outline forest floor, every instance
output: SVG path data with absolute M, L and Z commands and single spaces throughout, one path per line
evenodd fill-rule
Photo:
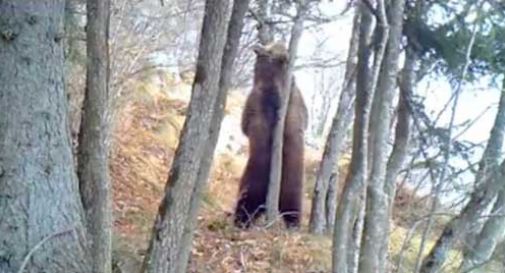
M 198 226 L 195 234 L 189 272 L 220 272 L 224 273 L 247 272 L 267 272 L 290 273 L 329 272 L 331 265 L 331 238 L 327 236 L 315 236 L 306 232 L 314 174 L 322 152 L 308 148 L 306 159 L 306 175 L 307 181 L 304 191 L 304 218 L 303 228 L 299 231 L 288 231 L 281 229 L 268 229 L 258 226 L 246 232 L 233 227 L 230 216 L 234 206 L 239 181 L 247 158 L 247 142 L 240 130 L 240 116 L 245 97 L 236 91 L 230 94 L 226 108 L 226 113 L 217 149 L 212 172 L 198 217 Z M 137 271 L 144 255 L 154 219 L 164 190 L 173 155 L 184 120 L 184 115 L 189 99 L 190 85 L 181 83 L 169 87 L 158 84 L 135 83 L 121 105 L 113 136 L 110 166 L 114 188 L 114 228 L 115 234 L 114 243 L 116 266 L 116 272 L 128 273 Z M 393 223 L 390 248 L 395 265 L 399 252 L 408 233 L 407 229 Z M 415 262 L 420 239 L 419 232 L 414 232 L 411 241 L 404 246 L 404 264 L 407 273 Z M 459 253 L 451 253 L 453 260 L 458 260 Z M 426 253 L 433 242 L 431 240 L 425 250 Z M 340 164 L 344 165 L 348 162 L 344 160 Z M 404 206 L 402 202 L 398 202 L 398 206 Z

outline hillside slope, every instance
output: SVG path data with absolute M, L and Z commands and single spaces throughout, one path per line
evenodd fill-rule
M 310 197 L 313 187 L 314 173 L 321 155 L 320 152 L 307 147 L 303 227 L 300 232 L 288 232 L 284 230 L 266 230 L 259 225 L 248 231 L 242 231 L 233 227 L 230 217 L 235 201 L 239 180 L 247 159 L 247 141 L 240 130 L 240 120 L 241 110 L 245 99 L 241 92 L 231 92 L 227 103 L 220 137 L 215 156 L 214 164 L 199 215 L 191 259 L 190 272 L 280 272 L 292 273 L 305 272 L 329 272 L 331 264 L 331 238 L 324 236 L 314 236 L 305 232 L 310 206 Z M 132 82 L 128 94 L 123 101 L 119 110 L 113 136 L 110 166 L 114 189 L 115 247 L 116 272 L 136 272 L 143 256 L 157 209 L 162 196 L 173 156 L 184 120 L 184 115 L 190 96 L 190 85 L 182 83 L 168 85 L 140 82 Z M 405 265 L 410 268 L 414 262 L 420 240 L 419 236 L 414 233 L 413 240 L 404 246 L 402 243 L 408 232 L 403 228 L 393 225 L 391 249 L 392 253 L 398 253 L 404 247 L 405 254 Z

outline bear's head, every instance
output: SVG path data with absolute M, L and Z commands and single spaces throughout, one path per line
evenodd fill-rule
M 286 47 L 283 43 L 279 42 L 274 42 L 264 46 L 262 45 L 255 45 L 253 49 L 256 55 L 255 75 L 261 77 L 262 79 L 275 77 L 284 75 L 287 69 L 289 56 L 288 51 Z

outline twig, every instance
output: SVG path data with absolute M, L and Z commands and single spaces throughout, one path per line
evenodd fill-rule
M 278 214 L 276 218 L 271 221 L 268 222 L 262 227 L 267 229 L 273 226 L 277 221 L 281 220 L 282 217 L 286 215 L 294 215 L 299 214 L 296 212 L 286 212 Z
M 438 195 L 442 187 L 449 162 L 451 149 L 451 144 L 453 140 L 452 130 L 455 122 L 455 117 L 459 99 L 469 66 L 471 61 L 470 56 L 473 49 L 476 37 L 476 34 L 479 28 L 480 14 L 482 7 L 481 3 L 477 15 L 477 19 L 472 30 L 472 35 L 467 46 L 465 54 L 465 62 L 461 72 L 460 79 L 454 91 L 454 100 L 451 109 L 451 113 L 448 131 L 448 136 L 446 142 L 446 148 L 444 156 L 444 160 L 440 175 L 439 176 L 438 183 L 434 185 L 434 190 L 435 196 L 432 205 L 431 210 L 434 214 L 438 209 Z M 417 256 L 415 270 L 414 272 L 419 272 L 422 265 L 422 254 L 427 241 L 427 237 L 431 231 L 431 227 L 434 219 L 430 217 L 422 236 L 421 245 Z
M 243 272 L 247 272 L 247 264 L 246 260 L 244 256 L 243 248 L 241 246 L 240 255 L 240 262 L 241 266 L 243 269 L 242 273 Z
M 17 273 L 23 273 L 29 261 L 33 255 L 38 249 L 42 247 L 43 244 L 52 239 L 58 236 L 71 232 L 75 230 L 75 227 L 73 227 L 62 231 L 56 232 L 55 232 L 45 237 L 34 246 L 28 253 L 25 257 Z

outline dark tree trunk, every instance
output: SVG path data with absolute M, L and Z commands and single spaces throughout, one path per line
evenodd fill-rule
M 81 196 L 87 222 L 87 226 L 91 247 L 93 273 L 111 273 L 111 253 L 112 211 L 111 188 L 108 169 L 108 155 L 106 142 L 108 133 L 107 114 L 108 99 L 109 59 L 108 35 L 110 2 L 106 0 L 87 0 L 87 66 L 85 96 L 83 106 L 81 126 L 79 135 L 78 158 L 78 173 Z
M 209 137 L 207 145 L 204 152 L 194 191 L 191 197 L 190 209 L 188 215 L 184 232 L 181 252 L 180 263 L 182 267 L 178 272 L 186 272 L 186 268 L 188 263 L 192 244 L 194 231 L 197 221 L 197 215 L 201 200 L 202 193 L 206 184 L 213 160 L 215 148 L 217 143 L 225 109 L 227 96 L 231 83 L 231 79 L 233 72 L 234 62 L 237 56 L 241 36 L 244 23 L 244 18 L 248 8 L 250 0 L 234 0 L 230 21 L 228 27 L 227 39 L 223 55 L 218 94 L 217 99 L 214 105 L 214 112 L 209 130 Z
M 79 194 L 79 189 L 72 156 L 71 142 L 68 127 L 67 108 L 64 87 L 63 23 L 65 2 L 61 0 L 10 0 L 0 2 L 0 105 L 0 272 L 13 273 L 17 272 L 86 273 L 91 272 L 86 240 L 83 210 Z
M 339 179 L 339 172 L 337 166 L 337 170 L 330 176 L 325 203 L 325 210 L 326 216 L 325 214 L 326 224 L 326 232 L 331 235 L 332 233 L 335 222 L 336 211 L 337 207 L 337 195 L 338 191 L 337 186 Z M 353 116 L 352 113 L 348 116 L 351 121 Z
M 143 272 L 155 273 L 179 273 L 179 268 L 184 268 L 181 264 L 181 250 L 188 249 L 182 246 L 185 226 L 188 222 L 188 215 L 191 205 L 191 198 L 195 191 L 195 186 L 198 179 L 202 161 L 208 142 L 211 123 L 218 94 L 223 52 L 225 47 L 228 24 L 228 10 L 229 0 L 207 0 L 205 6 L 205 12 L 200 41 L 199 53 L 197 62 L 195 79 L 193 85 L 191 99 L 186 119 L 167 183 L 165 196 L 162 201 L 155 221 L 150 241 L 150 245 L 144 261 Z

